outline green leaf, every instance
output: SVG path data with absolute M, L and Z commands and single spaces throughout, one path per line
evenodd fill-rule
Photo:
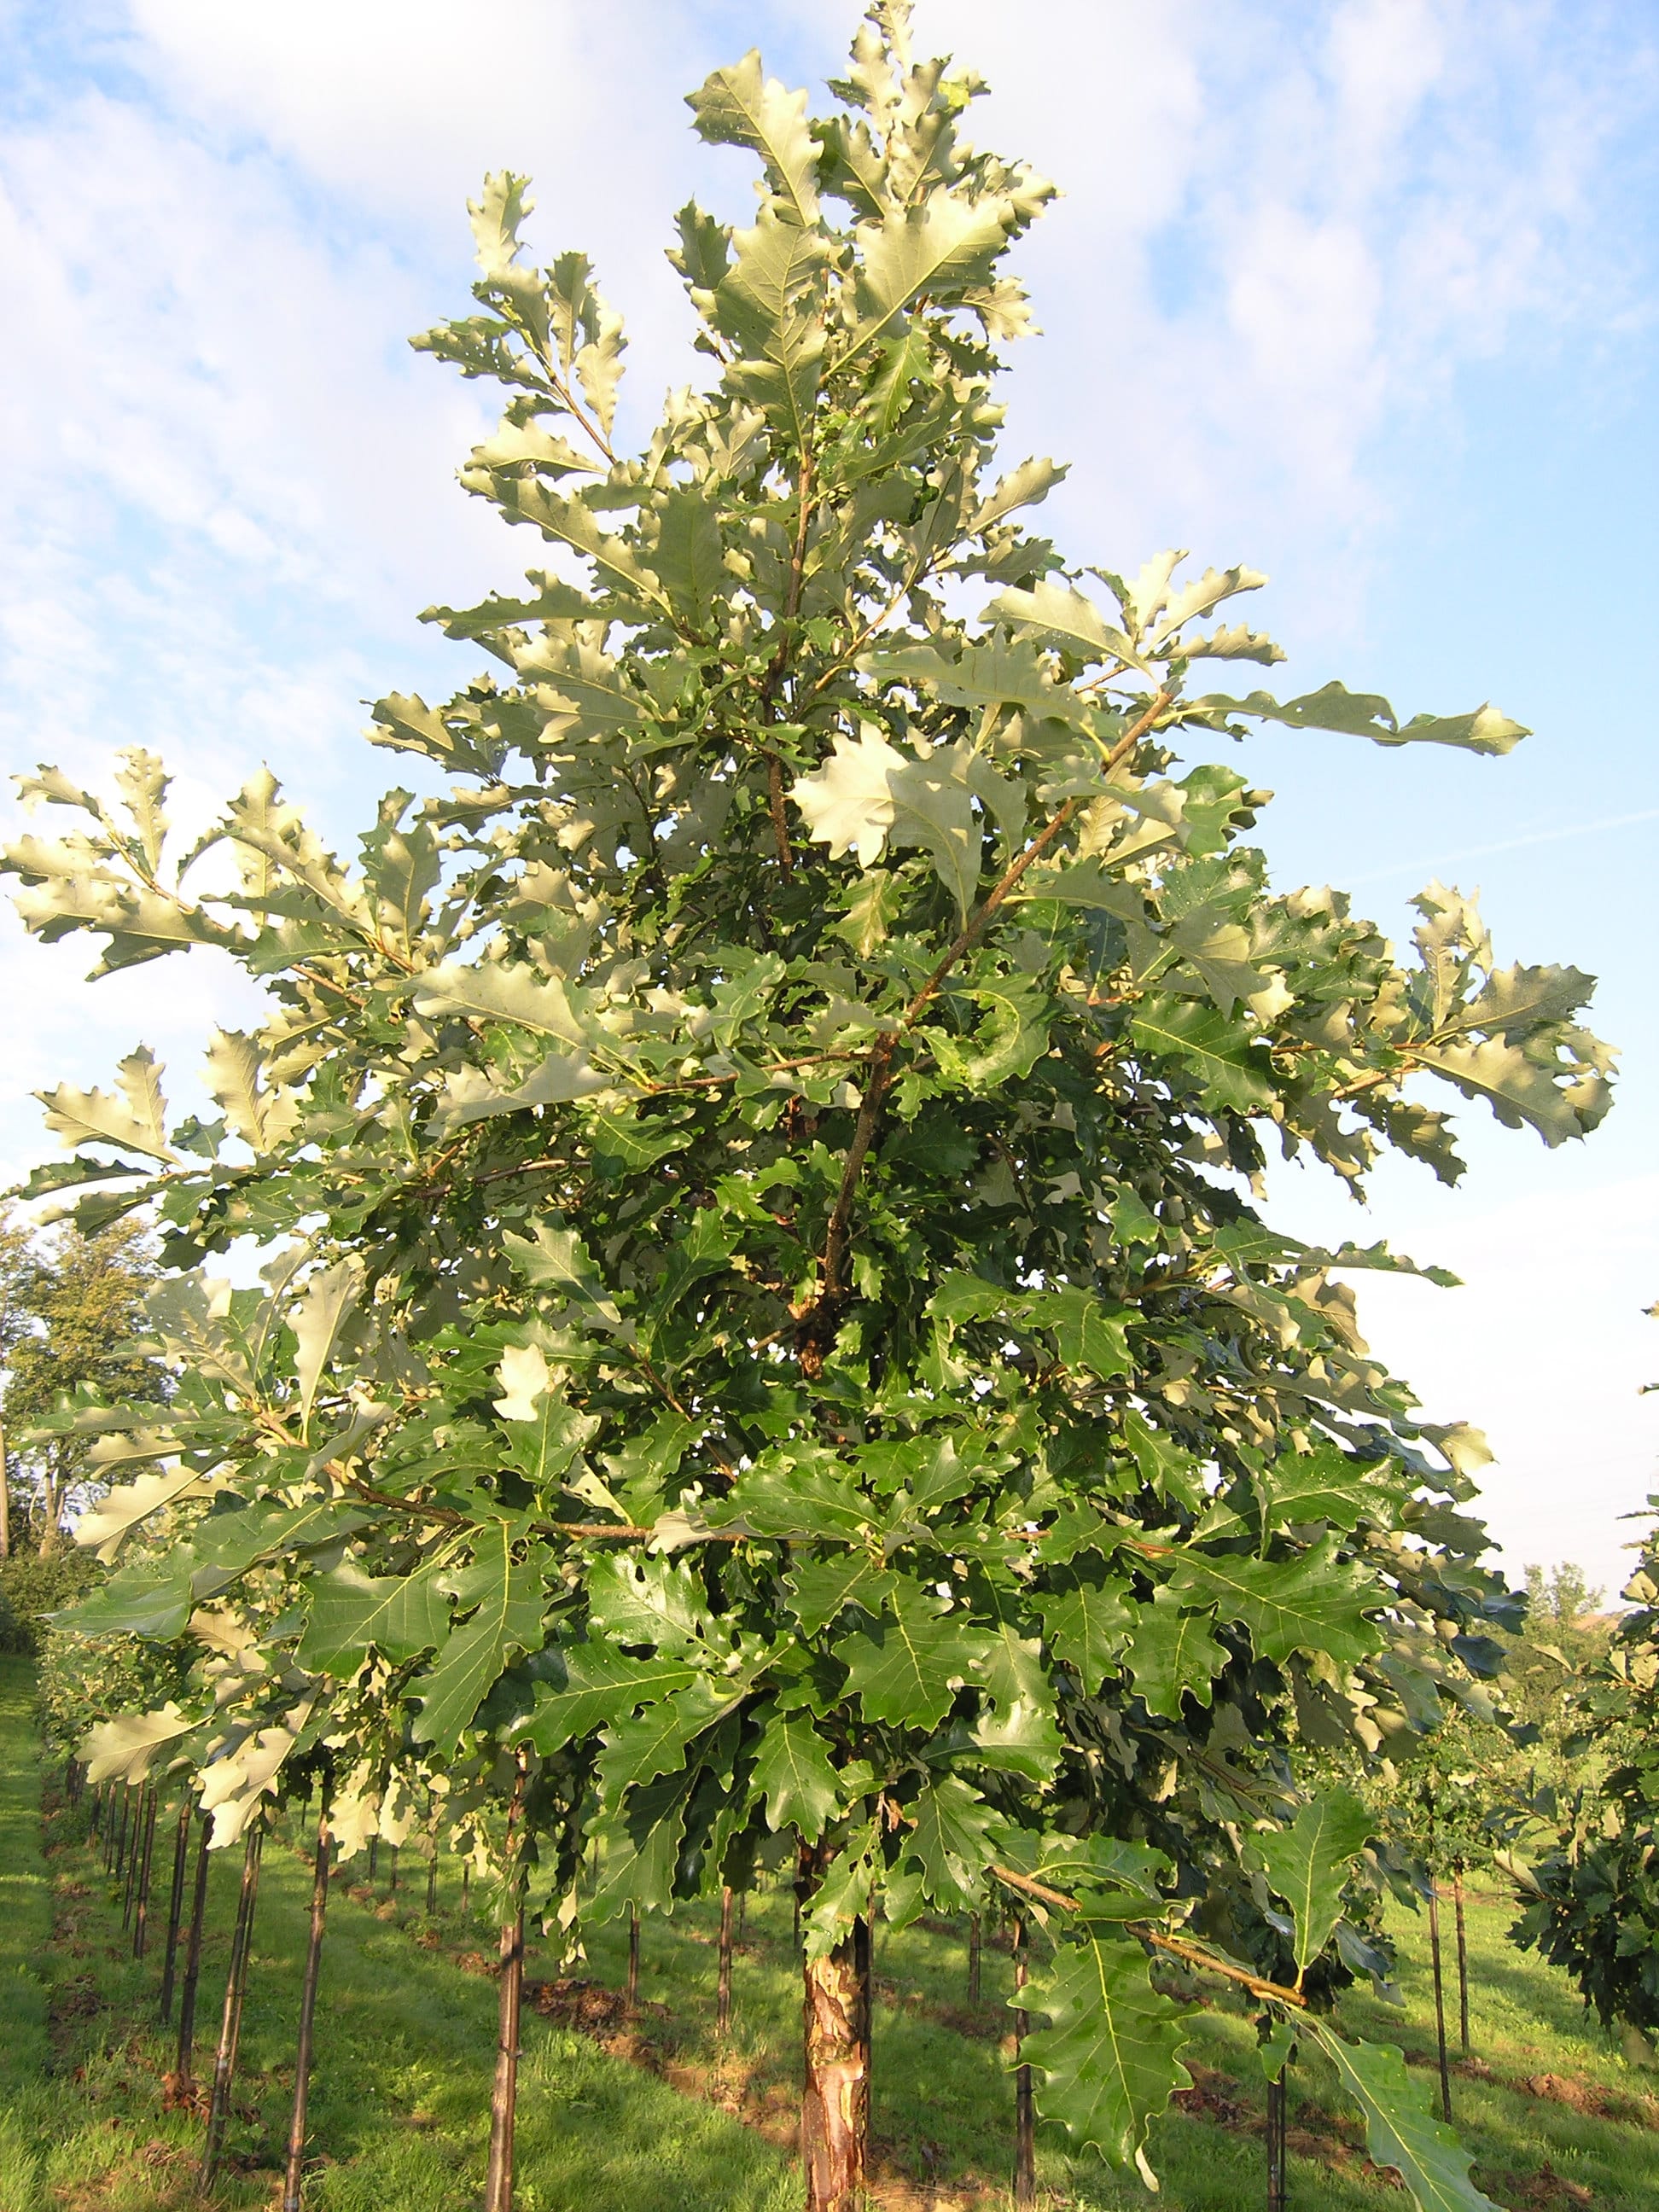
M 49 1616 L 54 1628 L 94 1639 L 124 1633 L 167 1643 L 182 1635 L 192 1607 L 192 1572 L 196 1561 L 188 1546 L 175 1547 L 165 1561 L 136 1560 L 119 1569 L 85 1597 Z
M 1282 703 L 1260 690 L 1242 700 L 1212 694 L 1193 703 L 1222 716 L 1243 715 L 1300 728 L 1316 728 L 1362 735 L 1385 747 L 1425 741 L 1490 754 L 1505 754 L 1530 732 L 1486 704 L 1469 714 L 1444 717 L 1420 714 L 1401 726 L 1390 703 L 1380 696 L 1351 692 L 1340 683 L 1332 682 L 1314 692 Z
M 411 1686 L 421 1700 L 421 1712 L 412 1729 L 413 1736 L 446 1755 L 453 1752 L 478 1706 L 512 1656 L 540 1648 L 546 1602 L 540 1559 L 533 1555 L 521 1565 L 513 1562 L 511 1535 L 504 1525 L 484 1537 L 473 1567 L 459 1583 L 463 1602 L 475 1602 L 471 1619 L 452 1631 L 434 1663 Z
M 919 1862 L 927 1897 L 943 1910 L 955 1911 L 970 1909 L 982 1897 L 984 1871 L 996 1856 L 1001 1822 L 993 1808 L 958 1776 L 947 1775 L 925 1787 L 908 1809 L 914 1824 L 905 1842 L 904 1856 Z
M 600 1923 L 622 1913 L 631 1905 L 643 1910 L 666 1910 L 672 1907 L 674 1876 L 684 1830 L 687 1802 L 696 1778 L 696 1771 L 674 1775 L 629 1792 L 619 1810 L 610 1810 L 593 1827 L 599 1847 L 595 1889 L 586 1907 L 587 1917 Z
M 1043 2117 L 1063 2125 L 1079 2145 L 1092 2145 L 1119 2168 L 1133 2167 L 1151 2180 L 1145 2148 L 1150 2122 L 1163 2112 L 1171 2094 L 1191 2082 L 1179 2054 L 1188 2040 L 1185 2013 L 1152 1988 L 1146 1960 L 1139 1947 L 1124 1940 L 1060 1945 L 1048 1970 L 1011 2002 L 1048 2016 L 1050 2025 L 1026 2037 L 1019 2057 L 1036 2069 L 1041 2082 L 1036 2100 Z
M 443 1642 L 449 1628 L 449 1606 L 437 1583 L 438 1568 L 428 1566 L 401 1575 L 372 1578 L 348 1561 L 308 1584 L 309 1607 L 295 1657 L 301 1667 L 343 1679 L 356 1674 L 372 1648 L 393 1662 L 409 1660 Z
M 553 1317 L 555 1327 L 567 1326 L 572 1320 L 631 1341 L 633 1326 L 623 1319 L 580 1233 L 556 1223 L 544 1220 L 537 1223 L 532 1239 L 507 1234 L 501 1241 L 516 1272 L 533 1286 L 566 1302 Z
M 945 1603 L 908 1579 L 899 1583 L 877 1624 L 844 1637 L 831 1648 L 848 1669 L 848 1688 L 859 1696 L 866 1718 L 927 1729 L 936 1728 L 952 1702 L 957 1691 L 990 1652 L 993 1639 L 960 1617 L 945 1618 Z
M 757 153 L 764 162 L 771 188 L 800 227 L 817 222 L 818 150 L 807 121 L 807 96 L 805 91 L 791 93 L 777 80 L 765 77 L 759 50 L 751 50 L 738 64 L 714 70 L 697 92 L 687 96 L 698 133 L 707 143 L 741 147 Z
M 633 1559 L 610 1553 L 594 1562 L 589 1571 L 589 1601 L 592 1622 L 605 1635 L 623 1644 L 644 1645 L 671 1655 L 702 1648 L 708 1626 L 707 1600 L 696 1569 L 690 1560 L 673 1562 L 659 1558 Z
M 300 1392 L 301 1434 L 308 1432 L 312 1413 L 321 1381 L 343 1331 L 361 1297 L 362 1274 L 356 1263 L 348 1261 L 310 1277 L 288 1318 L 295 1339 L 295 1372 Z
M 1086 664 L 1113 659 L 1144 671 L 1147 667 L 1122 629 L 1109 623 L 1091 600 L 1073 586 L 1046 580 L 1030 589 L 1013 589 L 1000 593 L 984 611 L 984 618 L 1041 635 Z
M 789 1716 L 771 1718 L 756 1751 L 752 1786 L 757 1795 L 765 1796 L 767 1828 L 775 1832 L 793 1825 L 805 1842 L 814 1843 L 840 1804 L 839 1789 L 827 1745 L 805 1717 Z
M 1431 2115 L 1426 2083 L 1411 2077 L 1400 2049 L 1391 2045 L 1346 2042 L 1321 2017 L 1309 2014 L 1302 2023 L 1332 2061 L 1340 2083 L 1365 2119 L 1370 2156 L 1375 2165 L 1398 2172 L 1419 2212 L 1499 2212 L 1499 2209 L 1473 2184 L 1469 2175 L 1471 2158 L 1451 2130 Z
M 1498 1121 L 1510 1127 L 1532 1127 L 1551 1148 L 1585 1133 L 1595 1117 L 1587 1117 L 1577 1108 L 1561 1079 L 1566 1072 L 1552 1058 L 1540 1061 L 1520 1047 L 1495 1036 L 1477 1042 L 1457 1039 L 1443 1043 L 1412 1044 L 1408 1048 L 1419 1064 L 1445 1079 L 1466 1096 L 1486 1101 Z
M 562 979 L 546 977 L 526 964 L 493 962 L 470 964 L 447 963 L 425 972 L 416 984 L 413 999 L 416 1012 L 432 1019 L 463 1016 L 494 1022 L 503 1021 L 576 1047 L 595 1042 L 599 1034 L 587 1012 L 585 993 L 573 993 Z
M 778 217 L 769 206 L 754 228 L 734 234 L 732 263 L 714 298 L 716 327 L 738 350 L 740 357 L 728 371 L 729 380 L 799 450 L 809 438 L 825 347 L 820 294 L 829 250 L 822 234 Z
M 531 1706 L 507 1722 L 503 1732 L 509 1741 L 524 1740 L 549 1757 L 597 1729 L 627 1718 L 639 1705 L 672 1697 L 697 1679 L 694 1669 L 681 1661 L 657 1656 L 646 1661 L 631 1658 L 606 1640 L 596 1639 L 548 1646 L 528 1661 L 526 1671 L 532 1685 Z
M 805 1632 L 814 1636 L 836 1620 L 848 1604 L 856 1604 L 871 1615 L 878 1614 L 899 1587 L 899 1577 L 866 1552 L 856 1551 L 845 1555 L 796 1565 L 787 1578 L 791 1607 Z
M 833 859 L 852 849 L 865 869 L 873 865 L 890 840 L 896 847 L 921 845 L 930 852 L 937 872 L 965 916 L 977 883 L 982 854 L 982 835 L 974 809 L 974 757 L 963 745 L 937 745 L 925 760 L 899 753 L 876 726 L 866 722 L 854 741 L 837 732 L 830 757 L 815 773 L 798 778 L 788 793 L 806 819 L 811 841 L 827 844 Z
M 926 1032 L 942 1073 L 965 1090 L 984 1096 L 997 1090 L 1014 1078 L 1026 1076 L 1048 1045 L 1053 1005 L 1049 993 L 1036 978 L 1018 974 L 976 981 L 963 994 L 985 1011 L 970 1039 L 955 1037 L 939 1027 Z
M 696 625 L 705 623 L 731 580 L 725 571 L 721 538 L 715 511 L 702 489 L 676 486 L 667 492 L 655 511 L 657 536 L 652 556 L 653 566 L 667 592 Z
M 1275 1096 L 1269 1062 L 1251 1048 L 1251 1033 L 1243 1024 L 1197 1000 L 1150 992 L 1140 999 L 1131 1015 L 1130 1032 L 1138 1046 L 1188 1069 L 1206 1102 L 1246 1115 L 1271 1107 Z
M 1058 1357 L 1065 1366 L 1105 1379 L 1131 1372 L 1134 1364 L 1127 1334 L 1128 1322 L 1138 1317 L 1132 1308 L 1108 1306 L 1092 1291 L 1078 1286 L 1031 1293 L 1024 1303 L 1034 1323 L 1053 1331 Z
M 1298 1650 L 1322 1655 L 1338 1666 L 1352 1666 L 1382 1645 L 1382 1633 L 1366 1612 L 1383 1603 L 1385 1594 L 1374 1576 L 1358 1561 L 1338 1562 L 1333 1538 L 1328 1537 L 1294 1560 L 1278 1561 L 1231 1555 L 1183 1555 L 1169 1585 L 1172 1595 L 1188 1603 L 1214 1604 L 1225 1620 L 1240 1622 L 1249 1629 L 1256 1655 L 1279 1662 Z
M 1077 1670 L 1086 1695 L 1096 1695 L 1114 1668 L 1134 1620 L 1123 1583 L 1079 1574 L 1070 1587 L 1059 1591 L 1036 1593 L 1032 1601 L 1042 1617 L 1046 1638 L 1056 1659 Z
M 1211 1704 L 1212 1682 L 1227 1663 L 1227 1654 L 1210 1633 L 1213 1619 L 1209 1612 L 1187 1612 L 1168 1587 L 1156 1589 L 1150 1605 L 1140 1607 L 1125 1658 L 1133 1685 L 1150 1711 L 1172 1720 L 1181 1719 L 1182 1693 L 1191 1693 L 1200 1705 Z
M 1013 212 L 1010 202 L 988 194 L 976 202 L 940 191 L 930 196 L 919 207 L 888 211 L 879 228 L 866 230 L 856 278 L 858 322 L 837 363 L 838 368 L 875 339 L 921 293 L 939 301 L 988 276 L 1003 246 Z
M 1291 1828 L 1252 1835 L 1248 1847 L 1262 1868 L 1273 1890 L 1290 1905 L 1296 1923 L 1295 1953 L 1299 1987 L 1307 1966 L 1324 1949 L 1341 1914 L 1343 1888 L 1353 1860 L 1368 1838 L 1372 1825 L 1370 1814 L 1347 1791 L 1337 1787 L 1322 1792 L 1303 1806 Z
M 741 1679 L 726 1680 L 699 1674 L 664 1701 L 650 1705 L 636 1716 L 612 1723 L 606 1729 L 597 1770 L 601 1788 L 608 1798 L 617 1799 L 624 1790 L 678 1771 L 684 1765 L 690 1745 L 731 1711 L 747 1689 Z
M 1325 1440 L 1306 1451 L 1284 1451 L 1255 1478 L 1267 1517 L 1274 1527 L 1322 1520 L 1346 1531 L 1354 1528 L 1361 1519 L 1379 1514 L 1388 1499 L 1388 1492 L 1378 1488 L 1378 1474 L 1387 1473 L 1386 1466 L 1352 1460 L 1335 1444 Z
M 87 1092 L 68 1085 L 59 1085 L 54 1091 L 37 1094 L 46 1107 L 46 1124 L 70 1147 L 91 1140 L 118 1146 L 165 1163 L 173 1163 L 179 1157 L 167 1140 L 165 1104 L 160 1088 L 161 1068 L 148 1048 L 141 1046 L 118 1065 L 121 1096 L 118 1098 L 95 1090 Z

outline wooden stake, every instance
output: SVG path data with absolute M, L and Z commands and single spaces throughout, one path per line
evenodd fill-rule
M 164 2026 L 170 2021 L 174 1986 L 177 1954 L 187 1868 L 189 1830 L 191 1806 L 187 1790 L 179 1804 L 176 1829 L 160 2004 L 160 2020 Z
M 518 1901 L 501 1931 L 497 2053 L 491 2103 L 491 2129 L 483 2212 L 512 2212 L 513 2201 L 517 2086 L 524 1953 L 525 1914 L 519 1866 L 518 1830 L 526 1784 L 527 1758 L 522 1747 L 518 1753 L 518 1769 L 508 1810 L 505 1856 Z
M 313 2054 L 314 2015 L 327 1901 L 331 1848 L 327 1796 L 325 1790 L 318 1824 L 308 1944 L 302 1990 L 296 2051 L 295 2089 L 282 2212 L 300 2212 L 307 2129 L 307 2110 Z
M 1462 1871 L 1462 1863 L 1461 1860 L 1453 1863 L 1453 1890 L 1459 1986 L 1460 2034 L 1462 2057 L 1466 2063 L 1472 2058 L 1469 2014 L 1468 1960 Z
M 143 1829 L 139 1869 L 135 1905 L 133 1954 L 135 1960 L 143 1960 L 147 1947 L 149 1906 L 157 1805 L 155 1787 L 152 1784 L 149 1790 Z
M 118 1832 L 115 1841 L 112 1860 L 112 1872 L 117 1879 L 120 1878 L 125 1863 L 131 1795 L 131 1785 L 123 1785 Z
M 222 2151 L 239 2042 L 258 1882 L 263 1831 L 256 1826 L 248 1834 L 214 2074 L 204 2147 L 198 2177 L 198 2187 L 205 2193 L 213 2185 Z
M 131 1928 L 140 1848 L 140 1843 L 146 1794 L 141 1784 L 137 1808 L 133 1808 L 131 1834 L 127 1836 L 124 1824 L 124 1842 L 126 1850 L 122 1924 L 124 1931 Z
M 629 1911 L 629 1932 L 627 1984 L 627 2001 L 630 2008 L 636 2007 L 638 2000 L 640 1966 L 641 1923 L 637 1905 L 631 1905 Z
M 718 1958 L 716 2034 L 723 2037 L 728 2031 L 730 2020 L 733 1933 L 733 1891 L 730 1884 L 722 1887 Z
M 981 2001 L 982 1933 L 981 1915 L 976 1911 L 969 1914 L 968 1954 L 967 1999 L 969 2004 L 976 2004 Z
M 203 1814 L 194 1882 L 192 1905 L 180 1999 L 180 2014 L 175 2069 L 181 2091 L 189 2094 L 193 2090 L 193 2033 L 210 1864 L 209 1844 L 210 1825 L 208 1814 Z
M 376 1879 L 380 1838 L 378 1833 L 370 1838 L 369 1847 L 368 1877 L 369 1884 L 373 1885 Z
M 1016 2068 L 1016 2139 L 1013 2180 L 1013 2202 L 1018 2212 L 1028 2212 L 1036 2203 L 1035 2165 L 1035 2118 L 1031 2067 L 1023 2063 Z M 1023 1990 L 1028 1980 L 1028 1933 L 1024 1915 L 1017 1912 L 1012 1917 L 1012 1932 L 1016 1991 Z M 1014 2011 L 1014 2030 L 1017 2051 L 1022 2049 L 1029 2025 L 1029 2015 L 1023 2008 Z M 977 1930 L 979 1916 L 975 1915 L 974 1926 Z
M 1431 1877 L 1428 1900 L 1439 2076 L 1441 2087 L 1442 2117 L 1449 2125 L 1452 2121 L 1452 2113 L 1443 1995 L 1441 1942 L 1439 1925 L 1437 1883 Z
M 1288 2059 L 1276 2079 L 1268 2081 L 1266 2136 L 1267 2162 L 1267 2212 L 1287 2212 L 1287 2088 Z

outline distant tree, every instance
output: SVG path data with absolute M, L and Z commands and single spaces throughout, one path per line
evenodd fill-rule
M 1650 1533 L 1638 1570 L 1624 1593 L 1632 1608 L 1606 1637 L 1601 1654 L 1583 1667 L 1565 1692 L 1561 1735 L 1564 1786 L 1540 1793 L 1534 1809 L 1547 1824 L 1547 1847 L 1534 1864 L 1511 1861 L 1527 1905 L 1512 1938 L 1566 1969 L 1606 2023 L 1620 2022 L 1649 2033 L 1659 2031 L 1659 1545 Z M 1659 1494 L 1648 1502 L 1659 1515 Z
M 1583 1570 L 1575 1562 L 1562 1562 L 1547 1572 L 1540 1564 L 1528 1565 L 1525 1570 L 1530 1618 L 1540 1623 L 1547 1619 L 1559 1627 L 1571 1629 L 1577 1627 L 1583 1615 L 1598 1612 L 1603 1601 L 1604 1590 L 1589 1586 Z
M 6 1371 L 0 1419 L 3 1423 L 8 1553 L 24 1548 L 50 1555 L 58 1549 L 67 1510 L 102 1490 L 94 1436 L 80 1431 L 44 1432 L 38 1425 L 87 1385 L 110 1400 L 142 1400 L 159 1395 L 162 1377 L 157 1362 L 134 1342 L 143 1324 L 143 1299 L 158 1272 L 142 1224 L 122 1220 L 88 1235 L 71 1226 L 40 1237 L 9 1216 L 0 1219 L 0 1352 Z

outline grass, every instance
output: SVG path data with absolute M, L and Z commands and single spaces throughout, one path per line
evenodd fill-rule
M 639 2011 L 621 2002 L 627 1936 L 619 1926 L 590 1930 L 587 1963 L 563 1979 L 548 1948 L 532 1946 L 520 2089 L 520 2212 L 784 2212 L 799 2201 L 791 2145 L 798 2110 L 799 1996 L 787 1897 L 775 1891 L 750 1900 L 728 2038 L 714 2035 L 717 1912 L 698 1905 L 645 1924 Z M 200 2118 L 167 2101 L 171 2042 L 154 2024 L 159 1957 L 135 1964 L 120 1927 L 120 1893 L 84 1839 L 85 1820 L 46 1794 L 44 1857 L 26 1668 L 11 1666 L 0 1682 L 0 2212 L 181 2212 L 192 2206 Z M 471 2212 L 483 2182 L 495 2018 L 489 1930 L 459 1912 L 452 1870 L 436 1920 L 423 1916 L 424 1868 L 408 1852 L 398 1897 L 366 1888 L 358 1860 L 331 1899 L 313 2089 L 309 2212 Z M 1589 2023 L 1562 1978 L 1505 1945 L 1504 1905 L 1478 1897 L 1470 1911 L 1475 2063 L 1454 2078 L 1459 2119 L 1488 2193 L 1518 2212 L 1583 2206 L 1637 2212 L 1659 2199 L 1659 2086 Z M 888 2211 L 1006 2205 L 1011 2100 L 1006 2066 L 1010 1956 L 988 1942 L 981 2004 L 967 2007 L 961 1931 L 920 1927 L 878 1932 L 874 2124 L 880 2204 Z M 229 2161 L 217 2197 L 228 2212 L 271 2205 L 286 2136 L 309 1873 L 280 1837 L 265 1851 Z M 1152 2154 L 1170 2212 L 1255 2212 L 1263 2201 L 1262 2092 L 1249 2021 L 1223 2001 L 1197 2013 L 1190 2057 L 1196 2085 L 1154 2130 Z M 1291 2201 L 1299 2212 L 1355 2212 L 1404 2201 L 1389 2179 L 1368 2170 L 1359 2128 L 1338 2108 L 1325 2070 L 1304 2057 L 1292 2074 Z M 1424 1931 L 1407 1916 L 1401 1927 L 1404 2014 L 1353 1992 L 1344 2002 L 1349 2028 L 1401 2043 L 1421 2068 L 1433 2062 Z M 1107 2212 L 1152 2201 L 1043 2131 L 1038 2172 L 1050 2204 Z M 236 1885 L 231 1853 L 216 1864 L 198 2061 L 210 2060 Z

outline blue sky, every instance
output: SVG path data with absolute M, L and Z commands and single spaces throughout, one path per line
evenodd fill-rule
M 1641 1312 L 1659 1293 L 1659 1053 L 1651 977 L 1659 798 L 1647 664 L 1659 509 L 1659 21 L 1644 0 L 1335 0 L 1335 3 L 921 0 L 918 30 L 990 78 L 977 135 L 1036 161 L 1066 194 L 1022 252 L 1044 335 L 1016 355 L 1007 443 L 1073 463 L 1048 514 L 1071 558 L 1121 568 L 1171 543 L 1273 575 L 1254 612 L 1291 648 L 1297 689 L 1339 674 L 1412 710 L 1496 702 L 1537 732 L 1505 763 L 1285 735 L 1252 744 L 1249 772 L 1280 794 L 1262 824 L 1279 881 L 1345 884 L 1392 931 L 1429 877 L 1480 886 L 1504 957 L 1570 961 L 1599 975 L 1598 1025 L 1626 1051 L 1622 1102 L 1590 1143 L 1554 1154 L 1469 1112 L 1469 1176 L 1454 1194 L 1401 1170 L 1379 1178 L 1369 1221 L 1299 1173 L 1279 1178 L 1283 1217 L 1322 1233 L 1355 1227 L 1462 1273 L 1462 1291 L 1367 1283 L 1361 1308 L 1373 1342 L 1438 1413 L 1484 1425 L 1498 1452 L 1486 1503 L 1510 1565 L 1576 1557 L 1612 1587 L 1659 1447 L 1659 1330 Z M 814 84 L 839 64 L 856 10 L 837 0 L 579 7 L 566 0 L 301 0 L 258 11 L 204 0 L 85 0 L 74 9 L 0 0 L 0 252 L 10 341 L 0 362 L 0 745 L 9 769 L 49 757 L 94 777 L 119 744 L 155 744 L 178 769 L 179 815 L 199 817 L 264 758 L 343 840 L 404 765 L 358 743 L 364 702 L 389 689 L 448 690 L 469 664 L 413 621 L 418 608 L 511 582 L 525 555 L 453 486 L 483 403 L 404 343 L 466 298 L 465 201 L 486 167 L 532 172 L 543 248 L 587 247 L 631 327 L 631 427 L 689 370 L 678 287 L 661 257 L 670 213 L 691 191 L 731 215 L 747 204 L 742 161 L 696 148 L 680 98 L 711 66 L 758 41 L 777 74 Z M 30 1091 L 63 1078 L 94 1083 L 141 1036 L 168 1059 L 184 1095 L 209 1023 L 247 1019 L 244 987 L 215 969 L 161 964 L 88 988 L 76 953 L 29 945 L 5 926 L 9 1025 L 0 1157 L 20 1168 L 45 1146 Z

